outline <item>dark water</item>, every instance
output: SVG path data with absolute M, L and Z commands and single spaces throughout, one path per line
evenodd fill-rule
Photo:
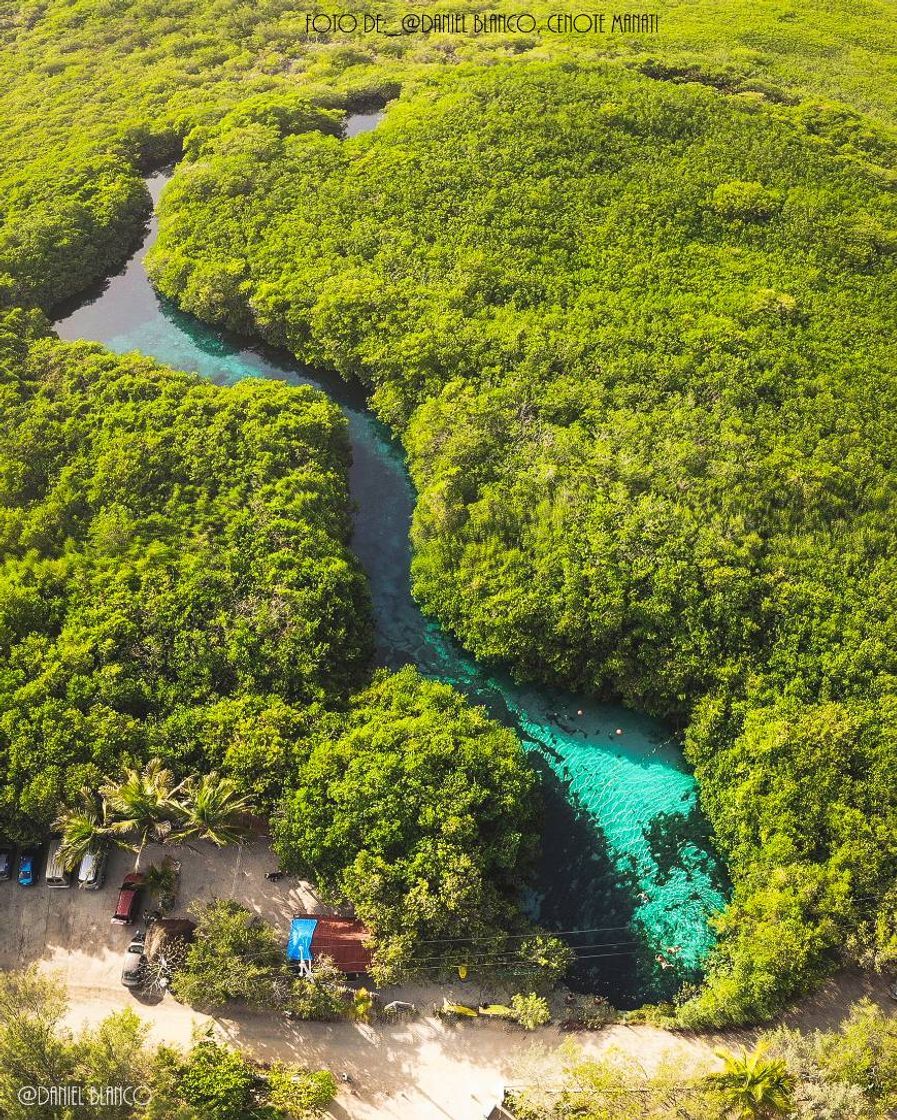
M 356 113 L 349 116 L 346 121 L 345 128 L 345 135 L 348 140 L 366 131 L 372 131 L 382 119 L 384 115 L 382 110 L 363 113 Z
M 196 371 L 220 386 L 248 377 L 263 377 L 316 386 L 341 405 L 348 418 L 353 457 L 349 486 L 357 508 L 352 545 L 370 581 L 375 617 L 378 662 L 393 668 L 412 661 L 429 675 L 454 684 L 520 733 L 544 779 L 545 813 L 542 866 L 529 906 L 546 926 L 566 933 L 577 952 L 576 978 L 581 986 L 608 995 L 617 1006 L 626 1007 L 671 995 L 683 980 L 695 978 L 713 938 L 706 919 L 725 904 L 725 874 L 711 846 L 696 800 L 696 784 L 670 731 L 660 724 L 623 708 L 544 688 L 515 686 L 509 678 L 484 670 L 418 609 L 411 596 L 408 532 L 415 497 L 399 447 L 365 407 L 362 392 L 337 378 L 300 368 L 290 359 L 209 328 L 157 296 L 146 277 L 142 261 L 157 232 L 154 218 L 142 247 L 120 273 L 62 313 L 55 326 L 62 339 L 96 339 L 119 353 L 137 350 L 176 368 Z M 350 118 L 346 137 L 375 126 L 381 114 Z M 171 173 L 155 175 L 147 183 L 156 201 Z

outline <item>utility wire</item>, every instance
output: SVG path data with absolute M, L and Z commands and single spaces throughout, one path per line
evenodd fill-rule
M 627 931 L 632 929 L 633 921 L 624 925 L 564 930 L 542 930 L 516 934 L 497 933 L 492 935 L 480 935 L 468 937 L 451 937 L 435 939 L 418 939 L 415 944 L 445 944 L 486 942 L 500 938 L 519 940 L 525 940 L 545 935 L 557 937 L 562 937 L 603 932 Z M 695 928 L 700 928 L 701 922 L 688 923 Z
M 599 949 L 615 950 L 623 947 L 636 946 L 645 946 L 645 942 L 641 940 L 621 940 L 615 941 L 609 941 L 569 947 L 576 955 L 584 950 Z M 511 949 L 497 949 L 493 953 L 483 952 L 470 954 L 469 959 L 478 960 L 497 960 L 520 961 L 519 950 Z M 445 957 L 441 954 L 412 957 L 412 961 L 423 963 L 444 961 Z M 453 967 L 455 962 L 451 962 Z

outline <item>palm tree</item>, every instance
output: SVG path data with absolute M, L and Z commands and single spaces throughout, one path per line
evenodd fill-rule
M 726 1065 L 721 1072 L 710 1075 L 709 1081 L 722 1093 L 726 1116 L 739 1120 L 768 1120 L 789 1114 L 792 1109 L 792 1094 L 794 1079 L 783 1060 L 766 1057 L 764 1048 L 759 1045 L 751 1055 L 744 1051 L 740 1057 L 723 1050 L 716 1051 Z
M 147 763 L 142 771 L 130 768 L 125 770 L 123 778 L 117 782 L 108 781 L 99 789 L 114 817 L 109 829 L 119 836 L 135 832 L 140 836 L 139 845 L 128 845 L 136 853 L 135 870 L 139 865 L 142 852 L 149 839 L 163 842 L 171 836 L 183 813 L 176 797 L 183 783 L 175 785 L 172 773 L 157 758 Z
M 240 841 L 245 838 L 249 830 L 245 818 L 251 812 L 253 807 L 249 798 L 240 795 L 235 782 L 213 771 L 197 779 L 192 779 L 185 783 L 182 805 L 183 821 L 179 836 L 194 836 L 208 840 L 220 847 Z
M 68 871 L 73 871 L 90 851 L 95 851 L 113 839 L 114 825 L 109 821 L 107 804 L 90 789 L 85 788 L 80 791 L 78 805 L 62 812 L 53 825 L 55 830 L 61 833 L 61 842 L 58 854 L 63 867 Z

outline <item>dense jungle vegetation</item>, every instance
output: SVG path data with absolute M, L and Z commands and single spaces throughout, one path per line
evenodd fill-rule
M 369 652 L 368 602 L 363 576 L 345 543 L 349 533 L 344 417 L 321 393 L 252 381 L 226 393 L 194 376 L 167 371 L 146 358 L 113 356 L 95 344 L 60 344 L 19 313 L 8 313 L 3 324 L 0 486 L 2 494 L 0 608 L 2 743 L 2 812 L 5 826 L 22 835 L 53 820 L 59 805 L 125 761 L 161 755 L 183 772 L 222 764 L 255 785 L 279 776 L 293 741 L 323 702 L 340 697 L 362 678 Z
M 522 927 L 515 896 L 522 870 L 531 860 L 537 828 L 534 774 L 523 763 L 517 735 L 491 721 L 447 685 L 424 679 L 410 666 L 394 674 L 379 673 L 370 688 L 355 697 L 338 736 L 324 726 L 298 771 L 278 819 L 275 845 L 283 866 L 313 875 L 314 881 L 334 896 L 349 899 L 378 941 L 378 975 L 389 981 L 420 962 L 425 971 L 440 958 L 466 964 L 471 945 L 452 942 L 460 930 L 476 941 L 478 966 L 513 958 L 520 972 L 520 939 L 508 942 L 504 932 Z M 553 971 L 547 959 L 535 972 Z
M 149 206 L 139 172 L 179 154 L 184 137 L 195 127 L 208 128 L 250 96 L 275 93 L 294 99 L 299 90 L 326 109 L 393 96 L 407 76 L 469 61 L 552 56 L 595 59 L 610 55 L 657 67 L 677 81 L 695 77 L 719 87 L 767 90 L 778 96 L 823 95 L 845 101 L 892 129 L 897 119 L 897 61 L 893 50 L 892 11 L 886 0 L 864 0 L 863 4 L 793 3 L 789 0 L 710 0 L 688 5 L 662 0 L 651 7 L 660 14 L 660 35 L 426 34 L 349 36 L 306 33 L 306 13 L 287 0 L 119 0 L 4 0 L 0 5 L 0 199 L 0 293 L 12 300 L 50 305 L 105 273 L 135 235 Z M 394 22 L 407 12 L 459 11 L 450 3 L 405 4 L 359 0 L 353 12 L 375 12 Z M 574 3 L 541 1 L 527 8 L 543 23 L 549 13 L 582 10 Z M 519 11 L 513 0 L 502 0 L 489 9 L 497 13 Z
M 345 543 L 349 532 L 345 417 L 321 392 L 252 380 L 226 390 L 136 356 L 117 357 L 92 343 L 62 344 L 41 329 L 39 315 L 8 311 L 0 338 L 4 425 L 0 437 L 0 652 L 0 802 L 4 831 L 26 840 L 46 829 L 62 804 L 82 803 L 110 772 L 151 757 L 163 759 L 178 777 L 220 769 L 260 811 L 272 813 L 288 789 L 282 858 L 356 906 L 379 937 L 384 968 L 407 964 L 420 936 L 499 935 L 516 921 L 513 895 L 535 835 L 533 776 L 515 737 L 468 706 L 453 690 L 423 681 L 412 669 L 383 678 L 343 713 L 346 698 L 366 677 L 371 635 L 365 581 Z
M 381 679 L 343 712 L 349 694 L 369 675 L 370 619 L 366 585 L 346 542 L 349 531 L 345 418 L 319 391 L 252 379 L 226 390 L 135 355 L 118 358 L 93 343 L 63 344 L 46 334 L 38 313 L 7 312 L 0 337 L 2 384 L 0 463 L 2 577 L 0 581 L 0 805 L 5 833 L 25 840 L 42 834 L 64 804 L 90 807 L 109 773 L 150 758 L 164 760 L 177 778 L 219 770 L 258 811 L 271 815 L 287 793 L 282 858 L 343 900 L 352 900 L 377 935 L 384 969 L 409 964 L 419 937 L 500 935 L 519 922 L 513 899 L 537 832 L 532 775 L 519 742 L 447 688 L 425 682 L 412 670 Z M 105 839 L 106 810 L 92 831 Z
M 687 1021 L 729 1022 L 771 1013 L 780 998 L 823 970 L 858 926 L 862 953 L 892 953 L 889 902 L 875 925 L 875 904 L 892 888 L 895 866 L 894 615 L 894 391 L 892 345 L 897 235 L 892 147 L 886 135 L 832 105 L 789 105 L 607 69 L 552 64 L 459 70 L 448 80 L 426 79 L 392 107 L 378 132 L 349 143 L 255 119 L 196 142 L 163 202 L 161 235 L 147 266 L 160 289 L 202 318 L 263 335 L 308 360 L 369 381 L 374 407 L 402 434 L 419 496 L 414 525 L 416 595 L 481 658 L 509 661 L 522 674 L 592 689 L 688 723 L 687 749 L 737 885 L 709 990 L 682 1012 Z
M 122 260 L 149 210 L 142 171 L 187 152 L 169 197 L 155 273 L 161 286 L 201 316 L 258 331 L 375 385 L 375 405 L 403 434 L 421 497 L 415 528 L 417 594 L 482 657 L 510 658 L 519 671 L 622 695 L 688 724 L 688 751 L 737 886 L 707 990 L 682 1011 L 685 1021 L 726 1023 L 765 1016 L 848 952 L 878 966 L 894 959 L 894 822 L 893 407 L 886 339 L 893 319 L 894 173 L 897 62 L 890 5 L 727 1 L 662 5 L 659 36 L 448 35 L 352 38 L 305 35 L 304 14 L 282 0 L 261 3 L 32 0 L 0 5 L 0 298 L 7 307 L 51 307 Z M 371 696 L 393 706 L 380 685 L 345 716 L 323 710 L 361 681 L 368 639 L 363 586 L 345 547 L 344 441 L 337 414 L 318 397 L 272 386 L 239 389 L 232 398 L 135 357 L 115 360 L 95 346 L 60 347 L 27 312 L 12 310 L 3 332 L 4 664 L 0 718 L 5 818 L 25 831 L 122 757 L 162 753 L 179 765 L 230 768 L 268 806 L 285 767 L 299 776 L 286 813 L 307 785 L 338 804 L 337 755 L 360 767 Z M 407 88 L 376 135 L 339 146 L 339 109 L 392 97 Z M 331 882 L 346 884 L 357 852 L 326 833 L 314 836 Z M 289 518 L 274 599 L 263 543 Z M 196 474 L 218 438 L 234 469 Z M 287 611 L 296 670 L 274 648 Z M 236 604 L 265 617 L 261 636 L 242 626 Z M 314 736 L 334 718 L 333 759 Z M 457 710 L 457 737 L 465 745 L 474 716 Z M 611 56 L 625 65 L 609 72 L 584 65 Z M 505 873 L 490 844 L 485 875 Z M 543 65 L 547 57 L 577 60 L 581 69 Z M 487 735 L 500 760 L 509 756 L 498 732 Z M 336 597 L 317 598 L 319 569 Z M 469 67 L 511 58 L 491 75 Z

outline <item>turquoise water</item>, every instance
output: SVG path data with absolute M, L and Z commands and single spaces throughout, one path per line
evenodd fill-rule
M 578 953 L 575 978 L 583 988 L 605 994 L 620 1008 L 670 996 L 684 980 L 697 978 L 703 958 L 714 941 L 706 920 L 725 903 L 726 881 L 696 801 L 696 784 L 669 729 L 628 710 L 550 689 L 517 686 L 507 677 L 484 670 L 418 609 L 411 596 L 409 532 L 414 496 L 400 448 L 366 408 L 361 391 L 336 378 L 302 369 L 285 356 L 232 339 L 186 315 L 156 295 L 146 277 L 142 262 L 157 230 L 153 221 L 143 245 L 120 273 L 62 313 L 55 325 L 62 339 L 96 339 L 119 353 L 138 350 L 174 367 L 194 371 L 223 386 L 251 376 L 317 386 L 340 404 L 348 418 L 353 457 L 349 483 L 356 508 L 352 545 L 369 578 L 376 623 L 377 662 L 392 668 L 412 661 L 425 673 L 456 685 L 519 732 L 543 778 L 545 809 L 542 864 L 527 908 L 547 927 L 562 931 Z M 168 177 L 161 173 L 147 182 L 156 200 Z

